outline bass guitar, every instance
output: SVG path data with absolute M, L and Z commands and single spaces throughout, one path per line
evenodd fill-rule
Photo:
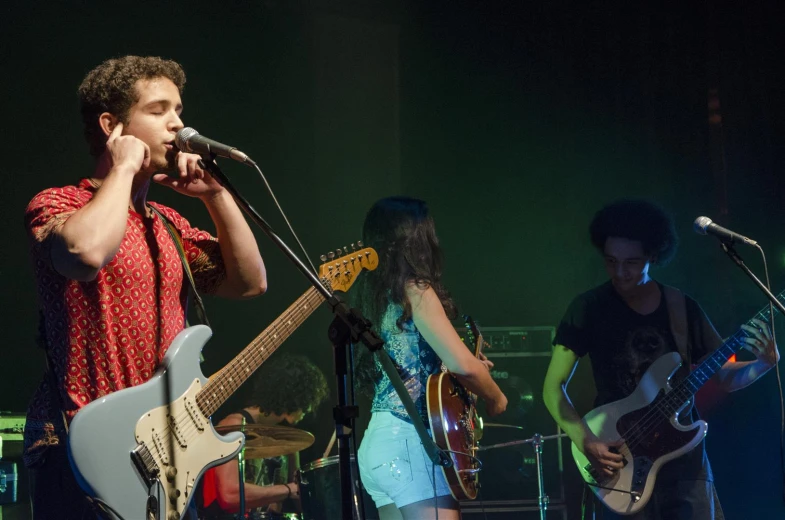
M 659 469 L 667 462 L 688 452 L 697 446 L 706 435 L 708 424 L 701 419 L 691 424 L 682 424 L 679 419 L 680 413 L 688 409 L 695 394 L 733 355 L 746 345 L 743 339 L 749 335 L 741 328 L 683 380 L 671 386 L 671 378 L 682 365 L 682 358 L 676 351 L 665 355 L 655 361 L 644 374 L 633 393 L 626 398 L 600 406 L 587 414 L 584 420 L 589 429 L 603 442 L 612 442 L 623 438 L 626 442 L 617 450 L 623 457 L 623 468 L 610 477 L 605 477 L 594 469 L 581 451 L 573 442 L 572 454 L 582 476 L 594 493 L 605 506 L 618 514 L 627 515 L 640 511 L 650 499 Z M 753 317 L 767 324 L 772 320 L 768 306 Z M 781 301 L 785 300 L 785 291 L 776 296 Z M 747 325 L 758 327 L 750 320 Z
M 207 326 L 198 325 L 185 329 L 173 340 L 160 367 L 148 382 L 107 395 L 92 402 L 80 410 L 72 421 L 68 437 L 68 454 L 79 484 L 108 519 L 116 520 L 179 520 L 186 516 L 199 480 L 205 471 L 234 457 L 244 445 L 245 439 L 241 432 L 218 435 L 209 418 L 297 328 L 325 299 L 314 286 L 307 291 L 221 370 L 209 379 L 202 374 L 199 362 L 201 350 L 213 333 Z M 320 267 L 319 276 L 325 287 L 332 291 L 346 291 L 363 270 L 374 270 L 378 265 L 378 256 L 372 248 L 365 248 L 331 260 Z
M 482 466 L 476 456 L 479 441 L 482 436 L 482 420 L 478 415 L 476 409 L 477 396 L 470 392 L 448 371 L 429 376 L 427 383 L 427 407 L 432 437 L 437 446 L 449 453 L 453 463 L 451 468 L 440 467 L 450 488 L 451 495 L 457 500 L 471 500 L 476 498 L 479 486 L 479 473 Z M 479 359 L 484 341 L 472 317 L 464 316 L 465 323 L 475 348 L 475 356 Z

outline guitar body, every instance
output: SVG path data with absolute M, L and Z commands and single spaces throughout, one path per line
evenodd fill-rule
M 590 412 L 583 418 L 590 430 L 603 442 L 613 442 L 621 438 L 620 432 L 640 431 L 641 426 L 646 425 L 645 435 L 639 435 L 633 440 L 628 432 L 625 444 L 620 451 L 625 458 L 625 466 L 611 478 L 597 477 L 588 460 L 576 445 L 572 445 L 573 456 L 581 474 L 597 497 L 610 509 L 619 514 L 633 514 L 641 510 L 648 502 L 655 484 L 657 473 L 663 464 L 688 452 L 697 446 L 704 437 L 708 426 L 703 420 L 686 426 L 678 422 L 679 414 L 688 404 L 671 414 L 656 410 L 661 398 L 671 390 L 669 380 L 681 365 L 681 358 L 678 353 L 669 353 L 654 362 L 646 372 L 633 393 L 624 399 L 603 405 Z M 653 410 L 657 415 L 649 415 L 645 421 L 640 420 Z M 639 494 L 637 501 L 629 492 Z
M 208 380 L 202 373 L 199 364 L 201 350 L 211 336 L 211 330 L 203 325 L 192 326 L 178 334 L 167 351 L 161 366 L 148 382 L 107 395 L 87 405 L 76 414 L 71 424 L 68 440 L 69 457 L 79 485 L 104 511 L 110 520 L 181 520 L 188 513 L 198 481 L 206 470 L 232 459 L 244 446 L 246 437 L 240 432 L 218 435 L 209 419 L 218 409 L 325 299 L 321 292 L 312 286 L 231 361 Z M 322 265 L 319 274 L 324 285 L 333 291 L 347 291 L 361 271 L 377 269 L 379 257 L 372 248 L 355 249 L 353 244 L 353 251 Z
M 244 437 L 239 431 L 222 436 L 216 433 L 208 417 L 204 416 L 194 402 L 195 396 L 207 379 L 202 373 L 199 364 L 201 349 L 213 333 L 205 325 L 196 325 L 181 332 L 173 341 L 160 368 L 147 383 L 110 394 L 89 404 L 77 413 L 71 424 L 68 440 L 69 457 L 80 487 L 107 510 L 107 517 L 114 520 L 181 519 L 190 505 L 199 479 L 206 469 L 224 462 L 235 456 L 244 445 Z
M 453 468 L 440 467 L 456 501 L 476 499 L 479 484 L 479 465 L 475 456 L 480 433 L 475 423 L 474 398 L 448 371 L 429 376 L 427 383 L 427 406 L 432 438 L 441 449 L 459 453 L 449 453 L 453 463 Z M 460 455 L 462 452 L 471 456 Z

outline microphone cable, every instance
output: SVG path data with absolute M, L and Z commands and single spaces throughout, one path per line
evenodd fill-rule
M 783 479 L 782 499 L 785 503 L 785 401 L 783 398 L 783 388 L 781 376 L 779 368 L 779 361 L 773 366 L 776 376 L 780 409 L 780 456 L 781 472 Z M 761 255 L 763 262 L 766 285 L 771 293 L 771 285 L 769 275 L 768 265 L 766 259 L 765 253 L 760 245 L 755 244 Z M 769 302 L 770 318 L 770 326 L 772 339 L 777 349 L 776 335 L 774 322 L 775 314 L 775 308 L 772 301 Z
M 279 212 L 283 218 L 291 234 L 294 238 L 313 272 L 318 275 L 318 272 L 300 239 L 294 230 L 287 217 L 282 207 L 278 201 L 265 175 L 256 162 L 255 161 L 252 165 L 257 171 L 267 189 Z

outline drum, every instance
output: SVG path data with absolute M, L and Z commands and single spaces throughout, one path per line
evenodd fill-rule
M 302 520 L 329 520 L 340 519 L 342 514 L 340 482 L 339 457 L 337 455 L 319 459 L 300 468 L 298 474 L 302 511 Z M 362 488 L 354 455 L 351 459 L 353 506 L 352 516 L 353 520 L 359 520 L 363 518 L 359 513 L 361 506 L 366 513 L 365 520 L 371 520 L 379 518 L 372 499 Z

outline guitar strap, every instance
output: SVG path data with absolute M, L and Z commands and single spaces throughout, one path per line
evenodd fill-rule
M 684 295 L 680 290 L 670 286 L 663 285 L 663 293 L 665 298 L 669 316 L 671 331 L 679 353 L 683 359 L 689 366 L 691 359 L 688 338 L 688 325 L 686 305 L 686 300 Z
M 190 288 L 189 295 L 193 297 L 196 307 L 197 316 L 202 324 L 210 326 L 206 313 L 202 299 L 198 293 L 191 269 L 186 258 L 184 248 L 181 237 L 169 219 L 161 212 L 150 204 L 146 204 L 148 208 L 159 217 L 164 224 L 175 245 L 181 260 L 183 266 L 183 270 L 190 284 Z M 186 326 L 188 326 L 187 317 L 186 318 Z

